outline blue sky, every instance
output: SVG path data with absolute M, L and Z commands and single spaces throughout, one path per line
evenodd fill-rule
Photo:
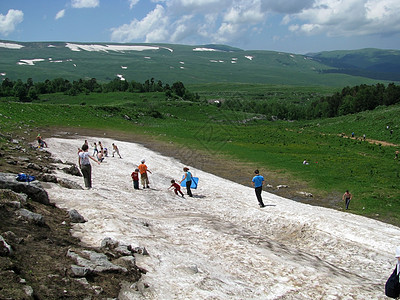
M 346 50 L 366 48 L 400 49 L 400 0 L 395 0 L 0 0 L 0 39 L 15 41 L 117 42 L 122 43 L 164 43 L 198 45 L 214 43 L 228 45 L 248 50 L 266 50 L 281 51 L 301 54 L 329 50 Z

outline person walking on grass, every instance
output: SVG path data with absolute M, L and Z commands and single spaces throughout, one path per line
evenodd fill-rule
M 176 195 L 178 195 L 178 191 L 183 198 L 184 196 L 184 195 L 181 190 L 180 185 L 175 182 L 175 180 L 171 180 L 171 185 L 168 189 L 168 190 L 172 188 L 174 188 L 174 191 Z
M 350 202 L 352 198 L 352 194 L 348 191 L 350 190 L 345 190 L 347 191 L 343 194 L 342 199 L 344 201 L 345 201 L 346 210 L 348 210 Z
M 148 169 L 146 163 L 145 165 L 145 160 L 143 159 L 138 167 L 140 173 L 141 181 L 144 190 L 147 186 L 147 188 L 151 188 L 149 186 L 148 172 L 152 174 L 152 172 Z
M 185 173 L 184 177 L 183 178 L 180 182 L 181 184 L 186 178 L 186 184 L 187 194 L 190 196 L 188 197 L 193 197 L 191 190 L 192 176 L 191 172 L 189 172 L 189 168 L 185 167 L 184 166 L 183 170 Z
M 255 175 L 252 180 L 252 184 L 255 189 L 255 193 L 258 201 L 261 208 L 265 207 L 264 203 L 263 202 L 261 194 L 262 194 L 262 190 L 264 179 L 264 177 L 259 174 L 259 170 L 256 170 L 254 171 Z
M 85 187 L 88 189 L 92 189 L 91 174 L 91 166 L 89 158 L 90 159 L 91 159 L 99 164 L 100 164 L 100 162 L 88 153 L 88 148 L 89 148 L 87 144 L 84 144 L 81 149 L 83 150 L 78 153 L 79 159 L 79 165 L 84 178 Z

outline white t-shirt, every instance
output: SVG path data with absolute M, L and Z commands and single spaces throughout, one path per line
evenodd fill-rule
M 87 152 L 80 152 L 79 155 L 81 159 L 81 165 L 90 165 L 89 157 L 89 153 Z

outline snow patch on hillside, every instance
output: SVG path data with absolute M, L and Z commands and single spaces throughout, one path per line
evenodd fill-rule
M 0 47 L 4 48 L 13 49 L 20 49 L 24 47 L 25 46 L 13 43 L 8 43 L 0 42 Z
M 46 60 L 44 59 L 22 59 L 16 64 L 21 65 L 28 65 L 32 66 L 35 65 L 36 62 L 42 62 Z
M 68 48 L 72 51 L 80 51 L 84 50 L 85 51 L 105 52 L 114 51 L 116 52 L 133 51 L 159 50 L 161 48 L 157 46 L 133 45 L 112 45 L 80 44 L 67 43 L 66 46 Z M 173 51 L 172 49 L 168 48 L 164 48 L 171 52 Z

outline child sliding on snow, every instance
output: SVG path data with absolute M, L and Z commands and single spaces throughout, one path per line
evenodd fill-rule
M 184 195 L 181 191 L 179 184 L 176 183 L 175 180 L 171 180 L 171 185 L 168 189 L 168 190 L 172 188 L 174 188 L 174 191 L 177 196 L 179 191 L 179 193 L 180 193 L 183 198 L 184 196 Z

